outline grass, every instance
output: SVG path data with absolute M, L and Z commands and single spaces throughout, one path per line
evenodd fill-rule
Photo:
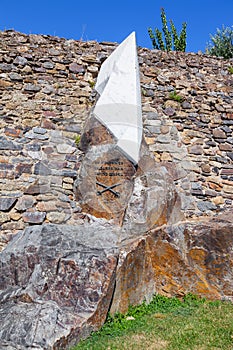
M 213 301 L 208 301 L 189 294 L 182 300 L 175 298 L 168 298 L 161 296 L 155 296 L 150 304 L 143 303 L 142 305 L 130 308 L 126 315 L 118 314 L 114 316 L 109 315 L 106 322 L 100 331 L 94 333 L 87 339 L 79 343 L 73 350 L 179 350 L 233 350 L 233 305 L 229 302 Z

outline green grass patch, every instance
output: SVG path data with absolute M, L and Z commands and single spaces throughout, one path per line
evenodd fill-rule
M 165 350 L 233 350 L 233 304 L 229 302 L 223 302 L 217 301 L 213 302 L 188 294 L 183 300 L 156 295 L 153 299 L 150 304 L 143 303 L 139 306 L 131 307 L 125 315 L 118 313 L 113 316 L 109 315 L 103 327 L 99 331 L 94 333 L 88 338 L 77 345 L 72 350 Z

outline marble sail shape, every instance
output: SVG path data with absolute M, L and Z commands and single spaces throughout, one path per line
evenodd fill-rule
M 139 68 L 137 56 L 136 42 L 135 33 L 133 32 L 123 41 L 102 65 L 98 76 L 95 88 L 100 96 L 94 109 L 94 115 L 103 125 L 107 127 L 117 140 L 117 145 L 122 153 L 135 165 L 138 163 L 142 136 L 142 123 L 141 100 L 141 96 L 139 74 Z

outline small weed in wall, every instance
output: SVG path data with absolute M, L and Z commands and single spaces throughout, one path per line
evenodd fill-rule
M 174 91 L 169 94 L 169 99 L 176 101 L 181 103 L 183 101 L 183 97 L 178 94 L 177 93 L 175 89 Z
M 89 80 L 88 82 L 90 87 L 93 89 L 95 85 L 95 83 L 96 82 L 92 81 Z
M 231 74 L 233 74 L 233 66 L 229 66 L 228 68 L 228 72 Z
M 76 146 L 79 146 L 80 141 L 81 137 L 82 136 L 79 135 L 75 136 L 75 142 Z

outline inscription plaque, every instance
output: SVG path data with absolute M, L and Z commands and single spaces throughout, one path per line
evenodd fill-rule
M 123 218 L 124 212 L 133 189 L 133 177 L 136 171 L 135 166 L 113 145 L 108 146 L 108 151 L 103 153 L 103 146 L 97 146 L 100 150 L 94 153 L 89 152 L 87 157 L 83 160 L 79 176 L 80 180 L 78 187 L 77 198 L 81 203 L 83 210 L 98 217 L 103 217 L 109 219 L 115 219 L 116 222 L 120 223 Z

